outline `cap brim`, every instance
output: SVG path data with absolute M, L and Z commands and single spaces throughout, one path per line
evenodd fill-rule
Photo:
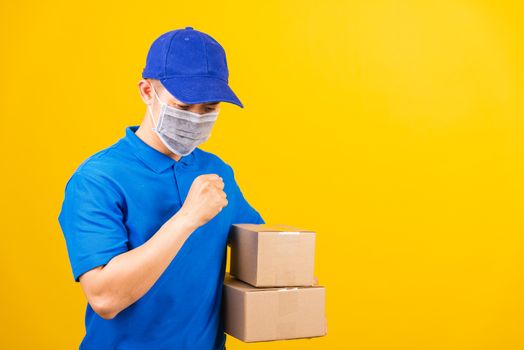
M 202 76 L 182 77 L 172 77 L 159 80 L 165 88 L 177 99 L 184 103 L 189 104 L 216 102 L 220 101 L 234 104 L 242 108 L 244 107 L 239 99 L 225 81 L 217 78 L 206 76 Z

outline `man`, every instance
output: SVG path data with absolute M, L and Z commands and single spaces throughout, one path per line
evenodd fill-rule
M 228 71 L 225 53 L 221 45 L 210 36 L 190 27 L 162 34 L 151 46 L 138 88 L 147 110 L 141 125 L 126 127 L 125 136 L 112 145 L 94 154 L 80 164 L 66 184 L 64 201 L 58 218 L 64 235 L 75 281 L 79 282 L 88 301 L 85 318 L 86 333 L 80 345 L 81 350 L 142 350 L 225 349 L 225 337 L 221 314 L 222 285 L 225 271 L 228 233 L 233 223 L 265 223 L 260 214 L 247 202 L 235 180 L 233 169 L 217 156 L 197 147 L 209 137 L 211 128 L 218 114 L 220 102 L 228 102 L 244 107 L 228 85 Z

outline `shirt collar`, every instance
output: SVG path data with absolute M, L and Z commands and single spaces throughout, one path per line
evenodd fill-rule
M 157 173 L 160 173 L 177 163 L 177 161 L 159 151 L 147 144 L 140 138 L 135 133 L 139 126 L 140 125 L 126 126 L 124 141 L 128 143 L 132 147 L 135 154 L 139 158 L 150 168 Z M 194 159 L 194 152 L 189 153 L 191 154 L 182 157 L 178 162 L 187 165 Z

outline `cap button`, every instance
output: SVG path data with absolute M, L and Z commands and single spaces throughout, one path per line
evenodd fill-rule
M 185 29 L 187 30 L 191 30 L 194 28 L 190 26 L 186 26 Z

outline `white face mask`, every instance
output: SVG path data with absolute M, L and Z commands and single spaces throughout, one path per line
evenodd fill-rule
M 189 154 L 199 145 L 204 142 L 210 137 L 212 128 L 218 116 L 218 111 L 201 114 L 191 112 L 172 107 L 161 101 L 153 86 L 153 91 L 161 106 L 157 125 L 154 120 L 152 110 L 149 105 L 147 107 L 154 125 L 152 129 L 169 150 L 180 156 L 184 156 Z

